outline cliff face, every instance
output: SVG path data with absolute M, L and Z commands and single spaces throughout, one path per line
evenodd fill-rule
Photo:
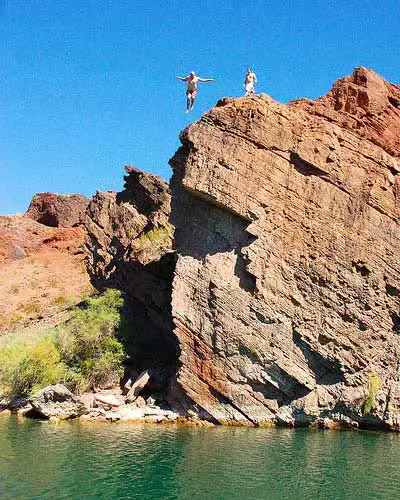
M 282 106 L 265 95 L 249 98 L 225 99 L 181 134 L 182 146 L 171 161 L 173 169 L 171 222 L 175 225 L 176 264 L 172 288 L 172 314 L 180 351 L 177 385 L 193 401 L 199 412 L 219 422 L 261 424 L 270 422 L 334 424 L 400 426 L 399 334 L 400 330 L 400 236 L 398 220 L 400 204 L 400 87 L 388 83 L 371 71 L 359 67 L 351 76 L 337 81 L 328 95 L 316 101 L 301 100 Z

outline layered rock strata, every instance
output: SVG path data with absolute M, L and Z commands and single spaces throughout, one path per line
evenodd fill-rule
M 262 94 L 251 98 L 225 99 L 181 134 L 182 146 L 171 161 L 173 169 L 171 222 L 175 225 L 177 258 L 172 289 L 172 314 L 180 351 L 177 386 L 200 414 L 214 421 L 260 425 L 270 423 L 334 425 L 332 423 L 400 428 L 400 315 L 400 234 L 399 230 L 400 134 L 399 87 L 388 83 L 369 69 L 357 68 L 352 76 L 338 81 L 328 95 L 316 101 L 300 100 L 283 106 Z

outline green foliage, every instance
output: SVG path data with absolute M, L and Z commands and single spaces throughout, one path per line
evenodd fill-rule
M 381 387 L 381 380 L 379 375 L 373 373 L 368 376 L 368 396 L 365 402 L 363 408 L 363 415 L 365 416 L 369 414 L 375 407 L 376 403 L 375 401 L 376 395 Z
M 75 377 L 74 385 L 75 390 L 86 390 L 94 386 L 111 384 L 116 383 L 122 374 L 121 364 L 125 354 L 122 344 L 116 339 L 116 334 L 120 321 L 120 314 L 119 310 L 123 303 L 120 291 L 108 289 L 103 295 L 94 297 L 88 299 L 86 308 L 76 309 L 72 317 L 63 327 L 58 329 L 56 333 L 56 344 L 64 361 L 81 377 Z
M 171 226 L 168 225 L 156 227 L 144 233 L 134 241 L 134 245 L 135 249 L 139 251 L 154 246 L 161 247 L 168 246 L 170 242 L 171 238 Z
M 104 294 L 89 298 L 85 307 L 73 309 L 69 320 L 54 329 L 45 331 L 33 339 L 18 339 L 0 348 L 0 393 L 16 396 L 28 395 L 48 385 L 60 382 L 64 383 L 77 392 L 86 390 L 94 386 L 101 386 L 117 383 L 122 374 L 122 362 L 125 356 L 124 347 L 116 337 L 120 321 L 120 309 L 123 303 L 121 293 L 116 290 L 107 290 Z
M 0 350 L 0 391 L 12 396 L 26 396 L 47 385 L 53 384 L 63 380 L 66 373 L 66 366 L 61 362 L 60 354 L 56 348 L 53 341 L 50 337 L 41 337 L 31 344 L 17 342 L 6 347 Z

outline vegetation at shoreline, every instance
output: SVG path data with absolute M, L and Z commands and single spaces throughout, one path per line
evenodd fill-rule
M 363 407 L 363 415 L 366 416 L 375 408 L 376 404 L 376 396 L 382 385 L 380 377 L 377 374 L 371 373 L 368 378 L 368 395 Z
M 117 337 L 120 323 L 120 310 L 123 304 L 123 298 L 119 291 L 110 289 L 100 295 L 89 298 L 82 307 L 74 307 L 68 320 L 54 328 L 43 330 L 34 336 L 12 338 L 0 348 L 0 395 L 15 397 L 27 396 L 49 384 L 62 383 L 78 394 L 93 387 L 118 383 L 123 371 L 122 363 L 125 357 L 124 347 Z

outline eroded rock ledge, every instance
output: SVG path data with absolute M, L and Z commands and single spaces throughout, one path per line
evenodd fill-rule
M 388 83 L 369 69 L 357 68 L 352 75 L 336 82 L 330 94 L 316 101 L 300 100 L 283 106 L 265 95 L 249 98 L 225 99 L 181 134 L 182 146 L 170 162 L 173 169 L 171 222 L 175 227 L 177 257 L 172 288 L 172 315 L 180 352 L 177 385 L 194 404 L 194 408 L 205 417 L 218 422 L 262 425 L 267 423 L 372 426 L 400 429 L 399 331 L 400 263 L 399 201 L 400 171 L 400 87 Z

